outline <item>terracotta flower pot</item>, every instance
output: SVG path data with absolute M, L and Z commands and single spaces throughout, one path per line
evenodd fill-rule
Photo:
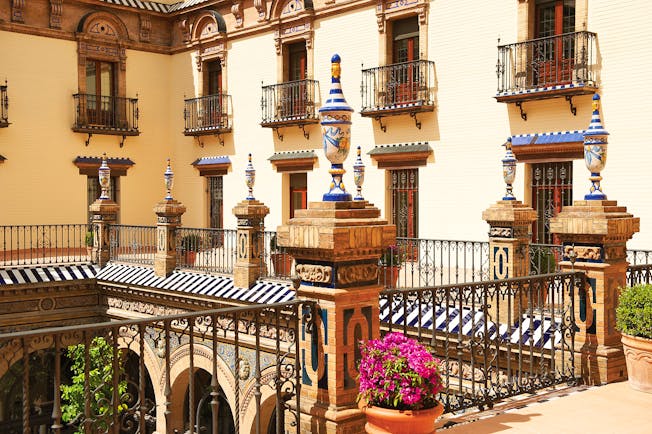
M 367 422 L 365 426 L 365 431 L 370 434 L 431 434 L 436 432 L 435 423 L 438 417 L 442 414 L 444 409 L 443 405 L 440 402 L 436 407 L 429 409 L 409 411 L 411 410 L 398 410 L 388 409 L 372 406 L 371 407 L 365 406 L 361 408 L 367 418 Z
M 652 339 L 642 338 L 624 334 L 622 336 L 623 349 L 625 354 L 629 383 L 632 388 L 643 392 L 652 393 Z
M 400 270 L 402 268 L 399 266 L 381 266 L 379 271 L 379 280 L 380 280 L 379 284 L 386 286 L 384 287 L 396 288 Z

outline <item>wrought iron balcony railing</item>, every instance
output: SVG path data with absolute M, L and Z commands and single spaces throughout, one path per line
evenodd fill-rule
M 312 80 L 299 80 L 273 85 L 262 86 L 262 97 L 261 101 L 262 115 L 261 127 L 277 127 L 285 125 L 299 125 L 313 123 L 317 123 L 318 119 L 316 111 L 316 104 L 318 100 L 319 90 L 319 85 L 318 81 Z
M 92 228 L 85 224 L 57 224 L 53 225 L 16 225 L 0 226 L 0 267 L 10 267 L 32 265 L 89 262 L 91 258 L 90 249 L 93 239 Z
M 576 333 L 588 323 L 581 319 L 588 294 L 585 273 L 566 273 L 552 274 L 439 286 L 384 290 L 380 294 L 381 333 L 401 332 L 430 346 L 434 355 L 441 360 L 443 381 L 446 387 L 438 398 L 445 408 L 445 412 L 462 410 L 476 406 L 491 406 L 500 399 L 545 388 L 555 384 L 579 382 L 579 366 L 575 364 L 574 349 Z
M 361 86 L 362 104 L 361 116 L 377 116 L 381 112 L 396 113 L 429 111 L 434 108 L 435 97 L 434 93 L 435 83 L 434 62 L 426 60 L 414 60 L 416 61 L 405 62 L 362 70 L 362 82 Z
M 184 134 L 188 136 L 194 136 L 223 133 L 231 131 L 231 96 L 222 93 L 197 98 L 185 99 L 184 112 Z
M 0 402 L 11 406 L 0 421 L 0 429 L 7 433 L 51 432 L 56 433 L 80 432 L 91 433 L 151 433 L 158 427 L 160 432 L 216 433 L 223 432 L 286 432 L 286 428 L 301 426 L 301 412 L 290 410 L 301 408 L 302 396 L 300 389 L 303 364 L 312 362 L 299 359 L 299 330 L 312 330 L 316 311 L 315 302 L 297 300 L 284 303 L 227 308 L 167 316 L 60 327 L 0 334 Z M 245 410 L 253 413 L 252 423 L 243 427 Z M 235 399 L 226 400 L 224 390 L 235 390 Z M 270 406 L 278 414 L 286 417 L 270 416 Z M 264 393 L 268 396 L 263 407 L 260 396 Z M 201 363 L 206 360 L 211 361 L 210 366 Z
M 8 106 L 7 85 L 6 81 L 5 84 L 0 86 L 0 128 L 9 126 L 8 117 Z
M 588 31 L 581 31 L 548 37 L 535 39 L 517 43 L 499 46 L 496 70 L 498 79 L 498 96 L 526 91 L 531 89 L 560 87 L 571 88 L 581 88 L 588 87 L 593 88 L 589 92 L 598 86 L 597 63 L 596 34 Z
M 73 96 L 75 103 L 75 122 L 72 129 L 76 132 L 129 136 L 139 135 L 138 124 L 139 115 L 137 98 L 130 98 L 110 96 L 103 96 L 88 94 L 75 94 Z

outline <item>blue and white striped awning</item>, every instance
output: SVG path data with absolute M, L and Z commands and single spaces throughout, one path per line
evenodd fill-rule
M 558 91 L 573 89 L 582 89 L 588 87 L 593 88 L 597 86 L 595 84 L 573 83 L 542 87 L 524 89 L 520 89 L 512 91 L 500 92 L 496 94 L 497 97 L 517 95 L 533 95 L 538 94 L 543 92 Z
M 87 279 L 93 279 L 98 273 L 99 269 L 96 265 L 88 264 L 66 264 L 68 265 L 31 266 L 12 268 L 0 268 L 0 285 L 13 285 L 68 281 Z
M 251 303 L 269 303 L 286 302 L 294 299 L 295 293 L 289 283 L 265 281 L 259 281 L 251 288 L 243 288 L 235 287 L 231 277 L 175 270 L 167 277 L 161 277 L 156 275 L 153 268 L 110 263 L 98 273 L 97 278 L 98 282 L 116 283 L 146 287 L 219 298 Z
M 408 303 L 406 310 L 402 300 L 395 300 L 394 305 L 390 310 L 389 301 L 383 298 L 380 302 L 380 322 L 390 322 L 394 325 L 403 326 L 406 322 L 409 327 L 420 327 L 432 330 L 434 325 L 435 330 L 450 333 L 461 333 L 466 336 L 472 336 L 485 332 L 485 318 L 482 312 L 464 308 L 460 311 L 457 307 L 440 305 L 433 309 L 432 305 L 420 304 L 420 309 L 414 304 Z M 531 318 L 525 314 L 516 324 L 510 327 L 506 324 L 497 325 L 492 322 L 487 322 L 486 327 L 487 334 L 493 339 L 498 332 L 504 342 L 523 345 L 549 349 L 561 342 L 562 337 L 558 319 L 554 322 L 549 318 L 543 317 Z
M 583 135 L 585 130 L 575 130 L 573 131 L 568 131 L 550 132 L 514 135 L 511 137 L 512 141 L 512 146 L 516 147 L 520 146 L 537 145 L 543 145 L 565 143 L 583 143 L 584 139 Z

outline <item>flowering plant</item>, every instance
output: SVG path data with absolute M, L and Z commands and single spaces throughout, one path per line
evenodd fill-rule
M 374 340 L 359 343 L 362 357 L 359 367 L 359 378 L 360 382 L 358 400 L 364 399 L 368 406 L 376 406 L 389 409 L 408 410 L 416 410 L 432 408 L 438 405 L 436 398 L 437 393 L 443 389 L 440 371 L 440 361 L 434 358 L 424 345 L 399 333 L 389 333 L 380 340 Z
M 383 266 L 401 266 L 406 259 L 406 255 L 404 251 L 399 246 L 395 245 L 390 245 L 382 254 L 380 258 L 380 264 Z

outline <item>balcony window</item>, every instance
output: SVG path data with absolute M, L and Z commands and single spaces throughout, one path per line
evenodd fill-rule
M 184 134 L 188 136 L 196 136 L 210 134 L 217 134 L 231 131 L 231 96 L 226 94 L 218 93 L 202 97 L 189 99 L 185 99 L 184 116 Z
M 432 111 L 434 107 L 434 62 L 425 60 L 414 60 L 373 68 L 362 70 L 362 116 L 385 116 L 393 114 L 399 114 L 414 113 L 424 111 Z
M 415 114 L 419 112 L 432 111 L 434 107 L 434 63 L 423 59 L 420 42 L 420 19 L 416 14 L 408 17 L 387 22 L 388 31 L 385 36 L 387 65 L 362 70 L 362 116 L 375 117 L 378 121 L 383 116 L 409 114 L 416 119 Z M 381 122 L 381 129 L 386 130 Z
M 262 98 L 261 102 L 262 114 L 261 126 L 275 128 L 290 125 L 304 125 L 318 122 L 316 107 L 316 102 L 318 97 L 319 87 L 318 82 L 314 80 L 303 79 L 272 85 L 262 86 Z
M 596 34 L 585 31 L 576 31 L 576 9 L 574 0 L 537 1 L 529 12 L 534 15 L 533 25 L 527 35 L 530 39 L 521 42 L 499 46 L 497 66 L 498 84 L 496 99 L 500 102 L 517 102 L 534 99 L 544 99 L 564 96 L 568 98 L 577 95 L 593 93 L 598 88 L 597 75 Z M 571 100 L 571 111 L 574 111 Z
M 75 121 L 72 131 L 93 134 L 93 133 L 114 135 L 131 136 L 139 135 L 138 124 L 138 99 L 113 96 L 83 93 L 73 95 L 75 106 Z

